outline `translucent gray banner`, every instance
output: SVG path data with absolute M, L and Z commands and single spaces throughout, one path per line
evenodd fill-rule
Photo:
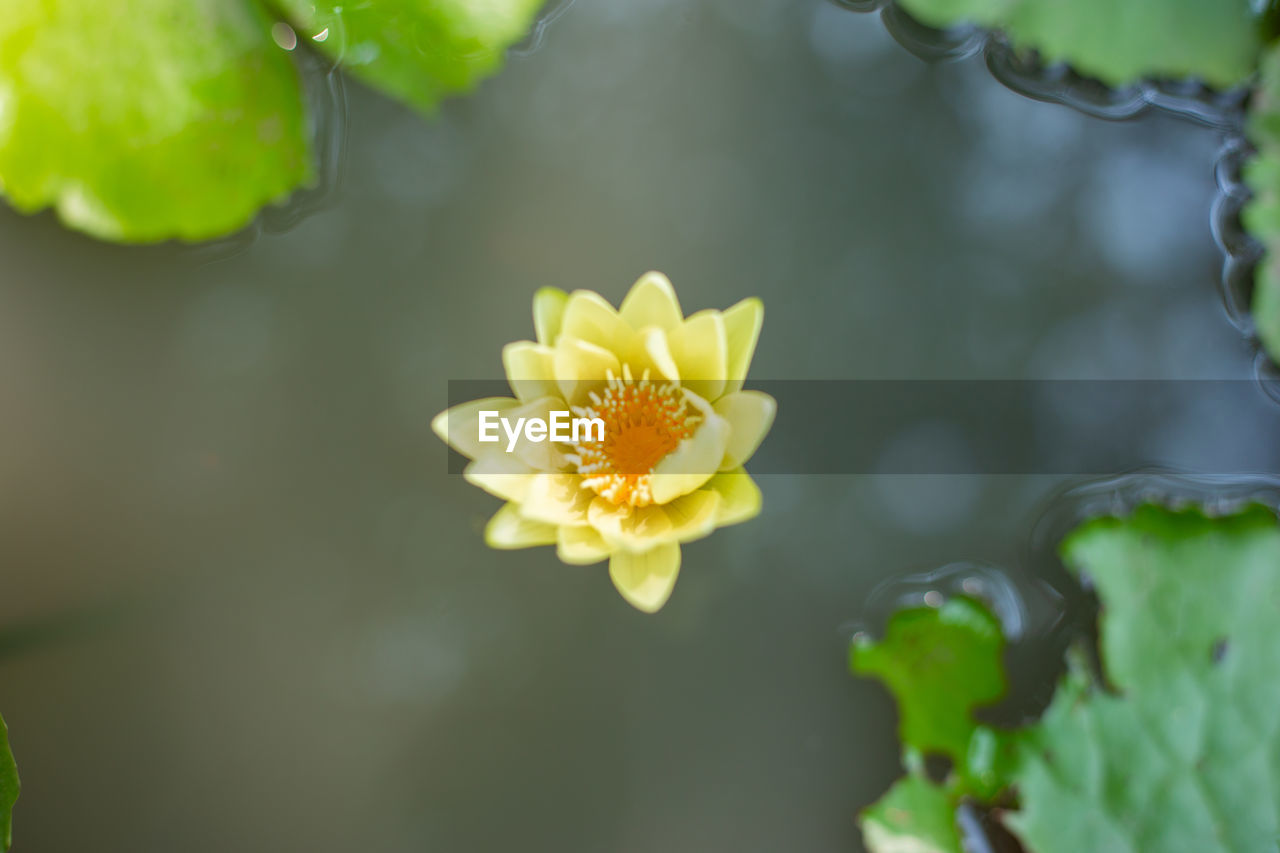
M 1103 475 L 1152 466 L 1205 474 L 1280 473 L 1280 407 L 1276 388 L 1262 388 L 1257 380 L 974 380 L 761 380 L 747 384 L 777 400 L 777 421 L 746 467 L 754 474 L 1018 474 Z M 506 380 L 450 380 L 450 406 L 485 397 L 510 397 Z M 460 474 L 467 460 L 451 451 L 448 471 Z

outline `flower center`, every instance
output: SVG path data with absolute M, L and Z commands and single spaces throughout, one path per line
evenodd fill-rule
M 621 380 L 610 372 L 605 389 L 589 394 L 592 405 L 574 408 L 574 413 L 581 417 L 601 419 L 605 425 L 603 440 L 573 443 L 575 454 L 568 457 L 576 465 L 584 483 L 598 494 L 617 505 L 644 506 L 652 503 L 652 473 L 657 464 L 695 431 L 703 417 L 690 408 L 679 385 L 672 382 L 657 383 L 650 380 L 647 369 L 641 380 L 632 380 L 630 368 L 624 364 Z

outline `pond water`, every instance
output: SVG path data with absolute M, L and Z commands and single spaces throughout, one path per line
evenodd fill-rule
M 894 708 L 880 686 L 848 676 L 845 645 L 871 591 L 884 581 L 966 560 L 1026 572 L 1035 521 L 1073 476 L 766 474 L 762 517 L 689 546 L 674 598 L 656 617 L 633 612 L 613 591 L 603 567 L 564 567 L 549 549 L 497 554 L 484 548 L 479 530 L 498 502 L 451 475 L 428 421 L 447 402 L 447 380 L 500 376 L 501 344 L 531 335 L 530 300 L 536 287 L 593 288 L 616 302 L 644 270 L 666 271 L 688 312 L 762 296 L 767 318 L 752 372 L 757 379 L 1245 379 L 1253 376 L 1253 349 L 1226 317 L 1217 283 L 1222 260 L 1208 226 L 1222 133 L 1159 113 L 1117 124 L 1018 96 L 993 79 L 980 58 L 931 66 L 899 46 L 878 19 L 817 0 L 576 0 L 503 74 L 428 122 L 352 83 L 347 86 L 342 178 L 296 227 L 208 250 L 107 247 L 62 230 L 52 218 L 0 213 L 0 554 L 0 701 L 23 777 L 15 851 L 60 851 L 787 850 L 859 851 L 855 815 L 899 774 Z M 1170 422 L 1169 457 L 1132 459 L 1132 467 L 1168 462 L 1207 437 L 1194 418 Z M 1241 445 L 1265 446 L 1269 421 L 1244 417 L 1230 426 Z M 1048 653 L 1020 668 L 1045 693 L 1056 667 Z M 885 453 L 947 450 L 926 428 Z

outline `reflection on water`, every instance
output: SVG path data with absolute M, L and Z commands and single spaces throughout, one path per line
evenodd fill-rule
M 1094 79 L 1078 75 L 1066 63 L 1045 64 L 1035 50 L 1014 50 L 1003 33 L 963 24 L 940 30 L 921 24 L 890 0 L 831 0 L 835 6 L 861 13 L 878 11 L 887 31 L 904 47 L 923 58 L 933 60 L 965 59 L 981 51 L 991 73 L 1014 91 L 1039 100 L 1066 105 L 1084 114 L 1110 120 L 1136 118 L 1154 107 L 1214 128 L 1239 130 L 1248 89 L 1244 86 L 1220 93 L 1194 80 L 1141 80 L 1120 88 L 1111 88 Z M 1267 0 L 1258 0 L 1256 4 L 1266 5 Z
M 1215 239 L 1225 255 L 1222 271 L 1223 300 L 1229 317 L 1253 341 L 1256 367 L 1264 392 L 1280 403 L 1280 369 L 1258 343 L 1253 317 L 1249 312 L 1253 297 L 1255 268 L 1262 258 L 1264 250 L 1260 242 L 1245 231 L 1239 215 L 1252 194 L 1243 181 L 1242 168 L 1253 152 L 1252 146 L 1243 137 L 1235 136 L 1227 141 L 1220 153 L 1216 171 L 1219 190 L 1211 216 Z
M 769 311 L 754 367 L 760 378 L 1249 378 L 1253 353 L 1223 314 L 1215 284 L 1221 261 L 1208 226 L 1220 132 L 1156 114 L 1116 125 L 1018 96 L 993 79 L 979 57 L 932 67 L 894 44 L 878 19 L 812 0 L 577 1 L 544 34 L 542 46 L 428 123 L 352 83 L 335 152 L 342 179 L 323 183 L 323 204 L 212 261 L 186 248 L 116 249 L 62 231 L 51 218 L 0 214 L 0 406 L 1 623 L 32 625 L 77 608 L 125 608 L 97 631 L 0 658 L 0 700 L 24 774 L 17 850 L 120 851 L 606 849 L 858 850 L 854 813 L 899 774 L 893 711 L 880 689 L 846 675 L 843 625 L 885 579 L 961 560 L 1018 568 L 1027 530 L 1062 477 L 958 477 L 945 485 L 959 515 L 879 476 L 763 476 L 763 518 L 688 547 L 678 594 L 656 618 L 631 612 L 598 567 L 563 567 L 549 551 L 487 552 L 478 532 L 497 502 L 446 475 L 427 422 L 445 405 L 448 379 L 497 375 L 499 344 L 529 335 L 529 295 L 540 285 L 595 288 L 615 302 L 644 269 L 668 271 L 689 311 L 761 295 Z M 1023 671 L 1042 672 L 1053 655 L 1041 653 Z

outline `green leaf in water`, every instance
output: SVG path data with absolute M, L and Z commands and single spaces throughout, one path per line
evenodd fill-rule
M 905 9 L 929 26 L 944 27 L 970 22 L 1005 31 L 1016 48 L 1037 50 L 1048 62 L 1066 61 L 1081 73 L 1097 78 L 1108 85 L 1122 85 L 1143 77 L 1200 78 L 1212 86 L 1229 87 L 1241 82 L 1254 70 L 1261 43 L 1260 26 L 1248 0 L 1027 0 L 899 0 Z
M 942 788 L 919 775 L 911 774 L 897 781 L 885 796 L 860 814 L 859 819 L 866 845 L 871 850 L 887 853 L 963 853 L 960 835 L 955 822 L 956 800 Z
M 1255 274 L 1255 290 L 1252 309 L 1258 336 L 1273 360 L 1280 365 L 1280 254 L 1277 250 L 1280 246 L 1280 48 L 1272 47 L 1264 56 L 1259 87 L 1253 98 L 1246 134 L 1259 153 L 1244 166 L 1243 178 L 1254 196 L 1240 214 L 1245 228 L 1264 244 L 1266 253 Z
M 300 82 L 288 55 L 270 40 L 270 19 L 251 0 L 135 0 L 125 6 L 100 0 L 45 0 L 7 4 L 0 27 L 0 187 L 15 207 L 29 213 L 52 205 L 66 224 L 104 239 L 139 243 L 174 238 L 199 240 L 227 233 L 247 224 L 261 205 L 281 199 L 312 176 Z
M 925 606 L 901 610 L 893 614 L 881 641 L 860 634 L 850 649 L 850 666 L 854 673 L 878 677 L 894 695 L 901 710 L 900 735 L 906 747 L 921 754 L 938 753 L 946 756 L 957 765 L 963 764 L 977 724 L 972 713 L 975 708 L 994 703 L 1004 695 L 1006 686 L 1001 657 L 1004 641 L 999 623 L 982 605 L 967 597 L 954 597 L 937 608 Z
M 308 40 L 366 82 L 423 110 L 431 110 L 446 94 L 467 91 L 500 67 L 505 50 L 526 33 L 544 0 L 367 0 L 359 3 L 306 0 L 275 0 L 304 39 Z
M 4 720 L 0 717 L 0 850 L 8 850 L 11 844 L 11 816 L 13 807 L 18 797 L 20 785 L 16 766 L 8 744 L 7 729 Z
M 1273 512 L 1259 506 L 1226 518 L 1209 518 L 1195 510 L 1176 512 L 1145 505 L 1128 518 L 1090 522 L 1068 538 L 1062 550 L 1069 567 L 1092 580 L 1100 602 L 1099 650 L 1110 691 L 1092 685 L 1077 665 L 1038 724 L 1025 732 L 1015 778 L 1023 808 L 1006 823 L 1034 851 L 1125 850 L 1275 850 L 1280 834 L 1280 678 L 1280 527 Z
M 1017 793 L 1018 810 L 1003 812 L 1005 825 L 1034 853 L 1160 850 L 1275 851 L 1280 832 L 1280 736 L 1275 709 L 1280 708 L 1280 639 L 1280 526 L 1273 511 L 1257 506 L 1228 517 L 1209 518 L 1199 511 L 1140 506 L 1129 518 L 1094 520 L 1075 531 L 1062 546 L 1066 565 L 1092 583 L 1100 602 L 1099 653 L 1108 686 L 1095 684 L 1079 647 L 1068 658 L 1068 671 L 1043 717 L 1027 728 L 999 735 L 1012 752 L 990 765 L 995 777 L 989 787 L 953 780 L 942 795 L 992 803 L 1000 789 Z M 939 797 L 919 798 L 921 813 L 913 819 L 922 827 L 935 825 Z M 917 702 L 937 692 L 893 688 L 903 702 Z M 877 843 L 863 818 L 868 845 L 878 853 L 911 848 Z M 990 657 L 985 648 L 965 642 L 961 654 Z M 972 707 L 972 697 L 961 693 L 955 707 Z M 930 833 L 919 840 L 922 845 L 937 843 Z M 939 640 L 951 630 L 938 622 Z M 903 705 L 903 717 L 921 713 Z
M 227 234 L 247 224 L 263 205 L 281 200 L 314 177 L 306 111 L 298 76 L 289 54 L 272 38 L 272 20 L 259 0 L 134 0 L 124 7 L 101 0 L 46 0 L 11 3 L 0 18 L 0 189 L 16 209 L 29 213 L 53 206 L 65 224 L 103 239 L 125 242 L 152 242 L 175 238 L 196 241 Z M 501 65 L 503 51 L 526 32 L 542 0 L 371 0 L 343 5 L 305 0 L 278 0 L 277 4 L 301 31 L 302 41 L 337 58 L 369 83 L 425 110 L 448 93 L 466 91 Z
M 998 733 L 974 720 L 973 710 L 997 702 L 1007 691 L 1002 659 L 1004 640 L 999 623 L 978 601 L 957 596 L 936 607 L 925 606 L 900 610 L 892 615 L 882 639 L 874 640 L 864 634 L 857 636 L 850 650 L 850 669 L 857 674 L 873 676 L 884 682 L 899 704 L 904 760 L 909 772 L 888 794 L 860 814 L 860 823 L 869 848 L 876 851 L 960 852 L 961 846 L 955 823 L 955 809 L 962 796 L 995 796 L 1005 784 L 995 767 L 1008 751 Z M 925 755 L 944 755 L 952 763 L 945 786 L 932 783 L 924 774 Z

